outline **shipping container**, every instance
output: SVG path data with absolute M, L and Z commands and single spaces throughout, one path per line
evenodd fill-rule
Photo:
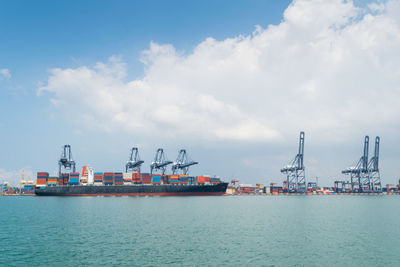
M 152 183 L 161 183 L 161 175 L 153 175 L 152 178 Z

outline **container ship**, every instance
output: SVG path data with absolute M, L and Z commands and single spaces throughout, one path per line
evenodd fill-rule
M 219 195 L 225 195 L 228 183 L 223 182 L 218 178 L 206 176 L 189 177 L 188 175 L 151 175 L 148 173 L 113 173 L 109 172 L 103 173 L 94 173 L 92 180 L 90 175 L 80 177 L 78 172 L 74 172 L 60 175 L 60 177 L 50 177 L 47 172 L 39 172 L 37 175 L 37 182 L 35 190 L 35 194 L 39 196 L 196 196 Z

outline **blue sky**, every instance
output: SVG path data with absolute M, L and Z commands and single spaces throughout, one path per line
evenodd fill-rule
M 351 108 L 357 105 L 331 107 L 342 112 L 336 117 L 323 116 L 316 118 L 312 110 L 304 111 L 302 124 L 285 105 L 292 107 L 299 105 L 310 107 L 316 103 L 324 103 L 319 109 L 322 114 L 335 113 L 325 109 L 328 100 L 317 92 L 332 83 L 333 77 L 339 77 L 356 88 L 365 86 L 348 76 L 365 75 L 375 70 L 354 67 L 372 52 L 386 67 L 391 64 L 390 55 L 382 54 L 380 48 L 368 48 L 353 61 L 344 62 L 329 73 L 315 73 L 326 63 L 315 62 L 314 66 L 300 55 L 310 53 L 309 58 L 320 58 L 315 52 L 307 50 L 306 44 L 316 43 L 332 25 L 340 25 L 342 32 L 330 40 L 339 47 L 330 55 L 345 54 L 343 47 L 351 47 L 357 43 L 346 36 L 345 30 L 353 30 L 355 18 L 366 24 L 365 14 L 371 14 L 380 24 L 379 16 L 391 17 L 396 8 L 379 1 L 376 8 L 366 1 L 356 1 L 349 6 L 337 0 L 332 8 L 315 3 L 313 10 L 299 1 L 289 9 L 290 1 L 46 1 L 2 1 L 0 11 L 0 69 L 7 69 L 12 76 L 0 79 L 0 132 L 2 181 L 25 167 L 33 172 L 47 170 L 54 173 L 62 145 L 71 143 L 74 156 L 79 165 L 90 164 L 100 171 L 122 170 L 132 144 L 140 146 L 146 169 L 157 147 L 165 147 L 169 159 L 174 159 L 181 146 L 187 148 L 192 157 L 202 163 L 193 169 L 193 174 L 214 174 L 229 179 L 237 177 L 245 183 L 279 181 L 284 177 L 278 172 L 296 153 L 299 130 L 306 130 L 306 153 L 310 151 L 310 177 L 321 176 L 320 180 L 330 186 L 333 176 L 340 176 L 340 170 L 354 163 L 360 155 L 363 135 L 383 135 L 382 146 L 388 141 L 386 165 L 391 165 L 398 159 L 395 151 L 398 126 L 392 115 L 398 111 L 388 109 L 385 122 L 379 131 L 368 123 L 353 124 L 359 113 Z M 139 102 L 149 101 L 147 107 L 132 109 L 129 105 L 117 110 L 110 108 L 105 116 L 101 111 L 86 104 L 97 100 L 99 106 L 104 105 L 96 88 L 75 90 L 71 84 L 93 84 L 104 79 L 106 83 L 95 85 L 107 89 L 113 99 L 119 97 L 132 81 L 149 82 L 146 86 L 159 95 L 160 85 L 169 84 L 162 89 L 163 97 L 152 102 L 152 93 L 140 96 Z M 310 96 L 298 101 L 292 96 L 293 103 L 285 103 L 280 84 L 292 89 L 304 87 Z M 395 100 L 397 88 L 378 74 L 376 79 L 365 83 L 387 86 Z M 179 107 L 177 118 L 166 126 L 158 119 L 173 114 L 173 104 Z M 168 101 L 172 104 L 154 112 L 155 116 L 147 120 L 143 114 L 153 113 L 148 105 L 160 107 Z M 186 99 L 168 98 L 169 90 L 189 93 Z M 210 123 L 204 128 L 215 128 L 215 131 L 201 130 L 198 136 L 193 128 L 205 121 Z M 261 64 L 256 72 L 239 77 L 254 65 L 253 56 Z M 98 76 L 95 80 L 82 80 L 82 68 Z M 314 16 L 316 21 L 303 29 L 296 26 L 305 23 L 301 18 Z M 392 167 L 387 169 L 388 182 L 394 183 L 397 170 Z M 202 109 L 196 99 L 202 99 L 217 109 Z M 300 51 L 280 58 L 274 57 L 292 50 L 295 43 Z M 125 126 L 136 121 L 151 131 Z M 214 77 L 206 67 L 216 66 L 219 76 Z M 398 43 L 390 40 L 381 46 L 397 47 Z M 123 68 L 120 79 L 106 73 L 116 72 Z M 190 89 L 204 80 L 204 89 Z M 64 76 L 69 69 L 74 71 L 67 82 Z M 106 71 L 95 66 L 99 61 L 106 65 Z M 328 89 L 333 98 L 341 96 L 333 89 Z M 375 103 L 372 97 L 363 100 L 368 105 Z M 347 88 L 339 82 L 336 87 L 346 92 Z M 265 97 L 269 110 L 258 100 Z M 371 96 L 377 91 L 375 87 L 367 89 Z M 346 73 L 338 72 L 344 67 L 352 66 Z M 296 67 L 306 72 L 298 77 Z M 147 56 L 150 63 L 144 64 L 140 60 Z M 176 63 L 170 65 L 162 63 L 172 59 Z M 226 58 L 213 61 L 225 52 Z M 233 64 L 224 67 L 232 58 L 236 58 Z M 322 14 L 330 8 L 332 16 Z M 372 121 L 383 121 L 380 117 L 372 117 Z M 192 72 L 183 80 L 186 69 Z M 398 81 L 394 71 L 391 82 Z M 254 33 L 256 25 L 260 26 L 259 33 Z M 344 129 L 336 122 L 342 119 Z M 284 40 L 278 38 L 279 34 L 287 36 Z M 129 97 L 136 98 L 139 94 L 132 93 Z M 61 73 L 55 74 L 53 69 L 59 69 Z M 108 60 L 114 56 L 117 63 Z M 268 25 L 275 25 L 277 29 L 271 29 Z M 359 93 L 355 89 L 351 98 Z M 386 34 L 396 36 L 397 32 Z M 206 41 L 210 36 L 214 41 Z
M 171 43 L 180 49 L 189 50 L 206 37 L 211 36 L 220 39 L 253 31 L 256 24 L 265 25 L 279 22 L 282 18 L 282 13 L 290 1 L 253 1 L 245 4 L 241 1 L 203 1 L 199 2 L 177 1 L 49 1 L 3 1 L 0 11 L 0 32 L 4 39 L 0 44 L 0 56 L 1 68 L 9 68 L 13 79 L 1 82 L 0 110 L 2 114 L 8 114 L 1 118 L 2 149 L 8 153 L 2 153 L 2 168 L 9 170 L 19 169 L 25 166 L 31 166 L 35 171 L 37 165 L 44 169 L 50 169 L 58 156 L 60 148 L 64 143 L 82 139 L 86 137 L 73 137 L 75 131 L 65 122 L 51 118 L 49 103 L 46 96 L 37 96 L 36 92 L 39 84 L 44 83 L 48 75 L 48 70 L 55 67 L 74 67 L 84 64 L 92 64 L 106 59 L 113 54 L 121 55 L 129 65 L 129 76 L 134 78 L 143 75 L 143 66 L 139 61 L 140 53 L 149 46 L 149 42 Z M 118 160 L 114 160 L 110 167 L 117 166 Z M 79 150 L 78 145 L 74 145 L 74 152 Z M 129 150 L 129 143 L 124 151 Z M 125 153 L 121 163 L 125 161 Z

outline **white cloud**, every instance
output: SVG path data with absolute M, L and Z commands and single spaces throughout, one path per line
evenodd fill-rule
M 11 78 L 11 74 L 9 70 L 6 68 L 2 68 L 4 69 L 0 69 L 0 81 L 2 78 L 9 79 Z
M 316 139 L 337 141 L 362 135 L 373 129 L 393 129 L 400 130 L 398 121 L 400 94 L 400 22 L 398 18 L 400 7 L 398 0 L 364 8 L 355 7 L 351 1 L 298 0 L 293 2 L 285 11 L 283 21 L 278 25 L 271 25 L 264 29 L 258 26 L 252 34 L 220 40 L 208 38 L 199 44 L 189 53 L 178 52 L 172 45 L 162 45 L 151 43 L 149 49 L 143 53 L 142 61 L 145 66 L 145 74 L 143 78 L 126 82 L 126 64 L 114 56 L 106 63 L 98 63 L 92 67 L 84 66 L 74 69 L 52 69 L 46 85 L 38 92 L 51 92 L 52 103 L 65 110 L 68 115 L 80 119 L 79 125 L 95 126 L 107 131 L 123 130 L 151 135 L 187 136 L 215 140 L 275 141 L 302 130 L 311 131 Z

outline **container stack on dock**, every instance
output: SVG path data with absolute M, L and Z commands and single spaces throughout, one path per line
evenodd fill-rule
M 23 188 L 21 188 L 21 195 L 32 195 L 34 194 L 35 186 L 36 185 L 30 184 L 25 184 Z

